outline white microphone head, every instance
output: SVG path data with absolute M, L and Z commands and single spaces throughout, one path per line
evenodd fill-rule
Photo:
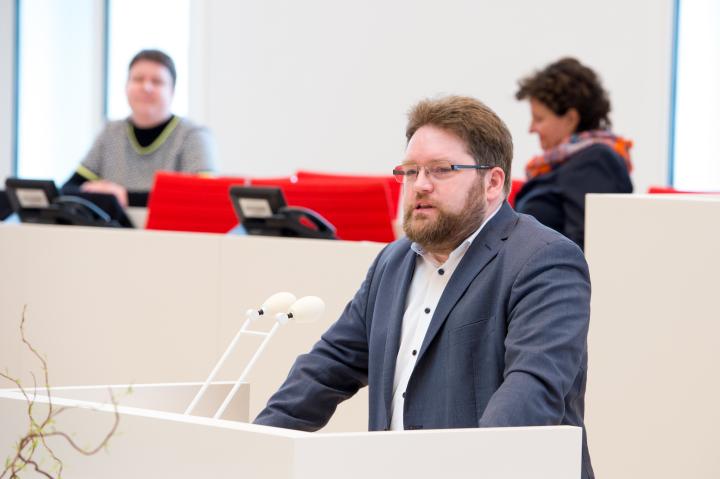
M 325 310 L 325 304 L 323 300 L 316 296 L 306 296 L 296 301 L 290 306 L 288 314 L 286 316 L 295 322 L 300 323 L 312 322 L 318 320 L 323 314 Z M 277 316 L 275 317 L 279 322 L 283 323 L 282 319 Z
M 265 300 L 259 310 L 248 310 L 246 314 L 247 319 L 256 320 L 264 316 L 268 316 L 272 317 L 279 313 L 288 311 L 291 305 L 296 302 L 296 297 L 292 293 L 286 292 L 280 292 L 274 294 Z
M 271 296 L 265 301 L 261 307 L 265 314 L 273 316 L 278 313 L 287 311 L 296 301 L 296 296 L 288 292 L 279 292 Z

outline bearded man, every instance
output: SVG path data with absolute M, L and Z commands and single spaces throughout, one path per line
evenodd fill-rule
M 307 354 L 299 356 L 283 385 L 256 419 L 255 423 L 308 431 L 318 430 L 328 422 L 338 403 L 352 396 L 360 387 L 369 386 L 369 429 L 382 430 L 561 425 L 583 426 L 583 478 L 593 477 L 583 422 L 587 364 L 590 288 L 588 269 L 581 250 L 569 240 L 528 216 L 515 213 L 506 201 L 510 185 L 512 138 L 506 126 L 488 107 L 473 98 L 452 96 L 419 102 L 410 112 L 406 135 L 408 141 L 404 161 L 392 172 L 403 185 L 404 227 L 406 237 L 389 244 L 375 260 L 358 292 L 338 319 Z

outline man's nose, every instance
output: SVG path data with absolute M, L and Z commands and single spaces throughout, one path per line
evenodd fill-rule
M 414 183 L 414 187 L 415 191 L 431 191 L 433 188 L 433 184 L 430 178 L 426 168 L 419 167 L 417 177 Z

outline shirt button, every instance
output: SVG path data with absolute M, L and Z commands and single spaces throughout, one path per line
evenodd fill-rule
M 442 268 L 438 270 L 438 274 L 441 275 L 443 275 L 445 273 L 444 268 L 443 270 Z
M 424 310 L 425 313 L 428 314 L 432 311 L 431 310 L 429 307 L 426 307 Z
M 413 356 L 417 355 L 417 350 L 413 350 L 412 353 Z
M 406 396 L 406 392 L 403 392 L 402 394 L 402 398 L 405 398 Z

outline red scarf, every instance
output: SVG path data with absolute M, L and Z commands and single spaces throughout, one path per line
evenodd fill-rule
M 606 130 L 591 130 L 572 135 L 569 140 L 557 146 L 546 151 L 541 155 L 536 156 L 530 159 L 526 166 L 526 174 L 529 179 L 551 172 L 561 165 L 575 153 L 595 144 L 604 144 L 608 146 L 623 158 L 629 174 L 633 169 L 629 151 L 633 145 L 632 141 L 617 136 Z

